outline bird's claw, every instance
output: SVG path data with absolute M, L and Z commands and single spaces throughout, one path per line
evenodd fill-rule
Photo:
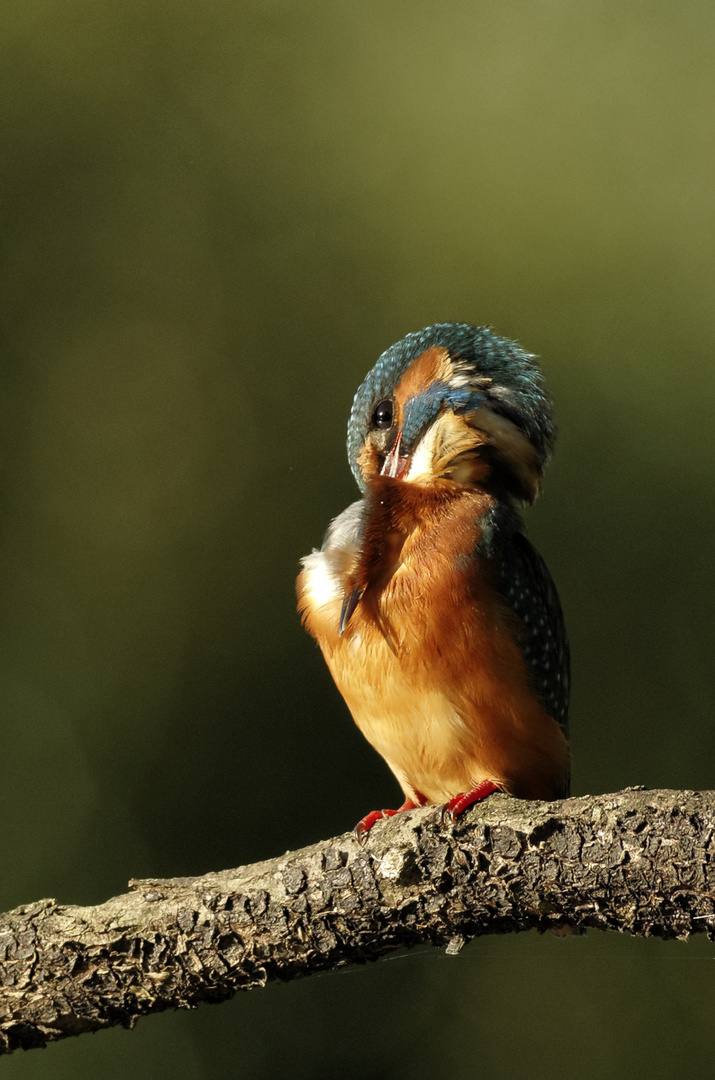
M 370 812 L 357 823 L 353 830 L 353 834 L 358 842 L 362 845 L 364 845 L 367 835 L 377 821 L 391 817 L 400 812 L 400 810 L 392 809 L 384 809 Z
M 494 792 L 502 790 L 499 785 L 489 780 L 484 780 L 470 790 L 452 798 L 442 806 L 440 816 L 440 826 L 453 824 L 456 817 L 475 803 L 484 799 Z
M 378 810 L 370 812 L 357 823 L 353 830 L 353 834 L 358 843 L 364 845 L 367 835 L 377 821 L 384 819 L 389 818 L 408 810 L 415 809 L 423 803 L 418 803 L 411 799 L 407 799 L 399 808 Z M 423 800 L 419 793 L 417 797 Z

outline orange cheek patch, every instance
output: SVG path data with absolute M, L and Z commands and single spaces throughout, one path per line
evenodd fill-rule
M 363 476 L 369 478 L 378 472 L 378 452 L 368 438 L 363 445 L 358 456 L 358 464 Z
M 433 346 L 423 352 L 414 359 L 400 380 L 395 391 L 395 400 L 402 415 L 406 403 L 409 399 L 416 396 L 435 381 L 447 382 L 453 373 L 453 368 L 447 350 L 442 347 Z

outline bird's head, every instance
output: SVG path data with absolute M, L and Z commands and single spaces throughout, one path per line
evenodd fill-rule
M 353 473 L 363 492 L 374 477 L 381 475 L 425 485 L 440 479 L 468 486 L 482 486 L 510 501 L 532 502 L 538 493 L 542 474 L 552 450 L 555 434 L 550 401 L 543 387 L 541 372 L 533 357 L 512 341 L 499 337 L 487 328 L 445 322 L 408 335 L 383 353 L 355 395 L 348 427 L 348 454 Z

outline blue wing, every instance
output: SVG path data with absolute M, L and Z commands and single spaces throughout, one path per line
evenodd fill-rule
M 534 689 L 548 714 L 556 720 L 567 735 L 570 683 L 570 653 L 561 606 L 556 588 L 544 560 L 522 533 L 514 532 L 504 538 L 494 562 L 497 589 L 509 608 L 519 620 L 520 628 L 518 639 L 522 654 L 532 677 Z

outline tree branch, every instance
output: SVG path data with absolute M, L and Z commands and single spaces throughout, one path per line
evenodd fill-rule
M 481 934 L 552 928 L 565 924 L 672 938 L 703 930 L 715 936 L 715 793 L 629 790 L 616 794 L 546 803 L 523 802 L 499 795 L 473 808 L 452 826 L 441 827 L 434 807 L 405 814 L 374 827 L 363 849 L 349 834 L 248 867 L 198 877 L 129 882 L 133 891 L 94 907 L 63 906 L 50 899 L 27 905 L 0 917 L 0 1052 L 40 1046 L 54 1040 L 119 1024 L 131 1027 L 140 1016 L 170 1008 L 193 1008 L 201 1002 L 226 1000 L 237 991 L 378 957 L 396 948 L 429 942 L 455 954 L 468 939 Z

